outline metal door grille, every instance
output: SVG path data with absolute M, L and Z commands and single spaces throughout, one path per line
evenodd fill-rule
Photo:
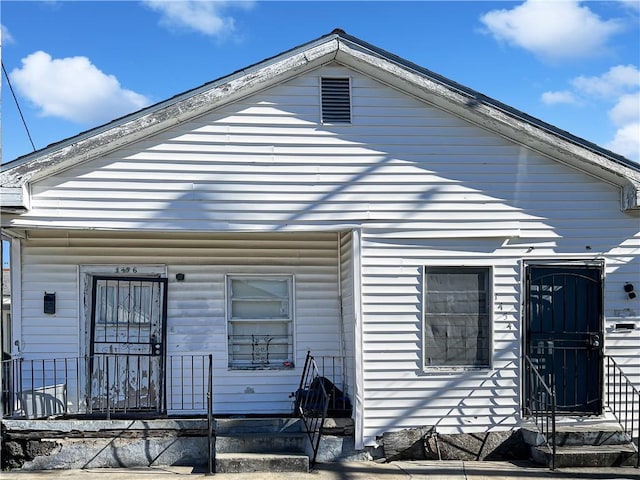
M 570 266 L 535 265 L 527 268 L 527 308 L 526 353 L 549 385 L 554 385 L 558 411 L 576 414 L 599 414 L 602 410 L 603 361 L 602 352 L 602 267 L 598 265 Z M 531 395 L 530 388 L 527 384 L 526 396 Z
M 94 412 L 115 412 L 148 411 L 159 412 L 164 410 L 164 371 L 167 279 L 135 277 L 107 277 L 97 276 L 93 278 L 89 367 L 89 411 Z

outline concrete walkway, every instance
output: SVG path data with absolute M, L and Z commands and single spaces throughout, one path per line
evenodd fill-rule
M 518 479 L 533 480 L 547 478 L 561 480 L 598 479 L 600 480 L 640 480 L 640 470 L 628 467 L 604 468 L 581 468 L 559 469 L 555 471 L 529 464 L 517 464 L 506 462 L 431 461 L 400 461 L 387 464 L 368 462 L 337 463 L 317 465 L 309 474 L 293 473 L 273 473 L 217 474 L 213 477 L 219 480 L 442 480 L 514 480 Z M 0 479 L 23 480 L 31 479 L 96 480 L 171 480 L 212 478 L 206 475 L 203 470 L 190 467 L 151 467 L 134 469 L 105 469 L 4 472 L 0 473 Z

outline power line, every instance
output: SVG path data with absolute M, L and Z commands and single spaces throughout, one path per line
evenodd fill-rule
M 25 129 L 30 142 L 34 152 L 36 149 L 29 130 L 23 114 L 16 96 L 12 85 L 3 62 L 2 63 L 2 70 L 6 79 L 16 105 L 18 111 Z

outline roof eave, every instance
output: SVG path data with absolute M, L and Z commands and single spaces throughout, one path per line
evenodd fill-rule
M 18 214 L 23 213 L 30 208 L 30 196 L 26 185 L 15 187 L 0 187 L 0 213 Z

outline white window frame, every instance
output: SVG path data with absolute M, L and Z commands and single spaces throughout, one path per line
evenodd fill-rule
M 421 315 L 422 345 L 422 369 L 427 372 L 432 371 L 457 371 L 480 370 L 488 370 L 492 368 L 494 347 L 493 342 L 493 267 L 485 265 L 428 265 L 423 267 L 422 272 L 423 276 L 422 281 L 422 311 Z M 466 270 L 471 271 L 476 271 L 481 270 L 486 272 L 486 309 L 488 334 L 487 345 L 487 365 L 466 365 L 442 364 L 428 365 L 427 361 L 429 354 L 427 344 L 427 298 L 429 294 L 427 283 L 427 272 L 435 270 L 442 270 L 444 269 L 461 272 Z
M 294 367 L 295 351 L 295 278 L 293 274 L 226 274 L 225 279 L 225 302 L 226 308 L 225 317 L 227 333 L 227 361 L 229 370 L 255 370 L 260 369 L 275 370 L 290 369 Z M 243 318 L 232 318 L 233 310 L 232 306 L 234 299 L 232 289 L 233 280 L 261 280 L 286 281 L 288 294 L 288 311 L 286 316 L 281 318 L 267 318 L 258 316 Z M 232 343 L 233 324 L 256 323 L 286 325 L 287 347 L 287 352 L 286 356 L 267 357 L 262 339 L 256 339 L 260 342 L 255 352 L 252 347 L 252 358 L 247 358 L 243 360 L 233 359 L 234 347 Z M 260 334 L 255 337 L 264 337 L 264 334 Z

